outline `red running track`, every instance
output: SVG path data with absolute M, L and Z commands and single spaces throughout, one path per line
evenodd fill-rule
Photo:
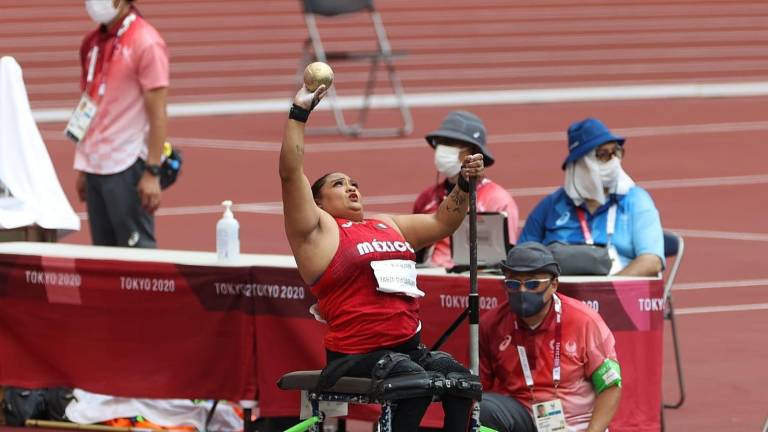
M 768 206 L 766 97 L 537 104 L 469 107 L 486 120 L 492 149 L 498 161 L 488 176 L 513 191 L 524 217 L 544 194 L 563 182 L 559 165 L 565 154 L 565 129 L 570 122 L 592 114 L 628 137 L 625 167 L 634 179 L 648 188 L 661 212 L 664 226 L 684 233 L 688 246 L 675 297 L 688 397 L 681 410 L 666 410 L 667 426 L 672 431 L 757 431 L 768 413 L 765 335 L 768 331 L 768 272 L 762 262 L 768 253 L 768 226 L 763 215 Z M 400 63 L 407 92 L 543 88 L 594 85 L 768 81 L 768 5 L 762 2 L 686 1 L 612 2 L 476 0 L 472 3 L 392 0 L 378 1 L 395 49 L 407 49 L 409 53 Z M 179 183 L 166 193 L 157 219 L 159 243 L 163 248 L 212 250 L 220 200 L 231 199 L 240 204 L 236 214 L 242 226 L 241 242 L 244 253 L 289 253 L 282 229 L 277 161 L 284 112 L 277 113 L 171 119 L 171 140 L 186 151 L 185 172 Z M 304 28 L 295 1 L 142 1 L 138 4 L 167 37 L 173 58 L 172 103 L 289 97 Z M 369 211 L 408 212 L 416 193 L 435 180 L 431 152 L 422 138 L 452 107 L 414 109 L 416 132 L 404 139 L 352 140 L 335 137 L 308 138 L 306 171 L 311 178 L 330 170 L 343 170 L 360 180 Z M 23 66 L 34 109 L 71 107 L 77 97 L 75 51 L 80 37 L 90 27 L 81 8 L 51 0 L 29 3 L 25 0 L 3 0 L 0 18 L 0 53 L 15 54 Z M 66 193 L 81 213 L 73 191 L 72 147 L 60 138 L 61 123 L 40 125 Z M 363 84 L 360 67 L 336 67 L 339 89 L 355 94 Z M 332 44 L 353 44 L 365 34 L 358 22 L 332 28 Z M 667 367 L 665 394 L 668 401 L 674 397 L 672 368 Z M 88 243 L 87 221 L 82 232 L 66 237 L 65 242 Z M 374 121 L 391 122 L 394 113 L 384 111 Z M 316 113 L 311 123 L 328 122 L 327 113 Z

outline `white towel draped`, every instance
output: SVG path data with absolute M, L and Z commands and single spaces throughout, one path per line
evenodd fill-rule
M 43 228 L 71 231 L 80 229 L 80 221 L 63 192 L 51 160 L 36 124 L 33 118 L 23 80 L 21 68 L 13 57 L 1 57 L 0 62 L 0 180 L 11 196 L 0 197 L 0 228 L 9 229 L 36 224 Z

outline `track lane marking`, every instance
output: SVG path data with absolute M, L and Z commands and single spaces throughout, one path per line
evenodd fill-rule
M 692 290 L 709 289 L 730 288 L 753 287 L 768 286 L 768 278 L 766 279 L 755 279 L 733 280 L 719 281 L 695 282 L 675 283 L 672 288 L 673 292 Z
M 719 177 L 690 179 L 675 179 L 657 180 L 637 183 L 647 189 L 663 189 L 718 186 L 727 185 L 762 184 L 768 183 L 768 175 L 757 175 L 755 176 Z M 698 238 L 768 242 L 768 234 L 706 230 L 692 230 L 681 228 L 665 228 L 668 230 L 677 232 L 688 238 Z M 162 207 L 155 213 L 159 216 L 175 216 L 220 213 L 221 205 L 203 205 L 196 206 Z M 282 214 L 282 201 L 277 201 L 234 204 L 232 209 L 240 212 L 262 214 Z M 366 196 L 366 205 L 387 205 L 411 203 L 416 199 L 417 194 L 394 194 L 390 195 Z M 540 196 L 550 193 L 561 186 L 554 186 L 506 189 L 515 197 Z M 80 220 L 87 220 L 87 212 L 78 212 Z M 520 220 L 521 226 L 525 220 Z
M 492 105 L 623 100 L 638 100 L 676 98 L 725 97 L 768 96 L 768 81 L 732 83 L 634 85 L 622 86 L 579 87 L 524 90 L 475 91 L 463 92 L 406 94 L 406 102 L 411 108 L 422 107 L 436 107 Z M 172 117 L 187 117 L 234 114 L 285 112 L 289 97 L 270 100 L 251 100 L 201 103 L 176 103 L 168 105 L 168 114 Z M 71 114 L 71 108 L 33 110 L 33 116 L 38 123 L 67 121 Z M 398 104 L 394 95 L 374 95 L 370 105 L 375 109 L 397 108 Z M 351 96 L 337 98 L 340 107 L 347 109 L 359 107 L 362 102 L 362 97 Z M 322 104 L 315 109 L 330 110 L 328 104 Z
M 638 127 L 628 128 L 615 128 L 616 133 L 629 138 L 680 135 L 768 131 L 768 121 L 756 121 L 752 122 L 737 122 Z M 425 143 L 422 137 L 387 140 L 363 141 L 347 141 L 305 145 L 305 151 L 309 153 L 362 151 L 367 150 L 382 150 L 412 148 L 423 148 Z M 171 137 L 170 141 L 181 147 L 223 150 L 234 150 L 279 152 L 281 145 L 278 141 L 263 141 L 205 138 Z M 550 142 L 560 144 L 564 137 L 564 132 L 533 132 L 527 133 L 494 134 L 487 139 L 492 144 L 499 145 L 517 143 L 527 143 Z M 59 141 L 64 142 L 62 131 L 58 129 L 42 129 L 41 132 L 45 140 Z
M 725 306 L 705 306 L 701 307 L 675 308 L 675 316 L 684 315 L 709 314 L 713 313 L 736 312 L 759 311 L 764 310 L 768 310 L 768 303 L 754 303 L 752 304 L 724 305 Z

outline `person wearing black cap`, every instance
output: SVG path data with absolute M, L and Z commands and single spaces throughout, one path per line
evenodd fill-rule
M 535 242 L 526 242 L 513 247 L 501 264 L 508 301 L 484 315 L 480 323 L 480 373 L 484 392 L 481 404 L 481 424 L 499 431 L 534 432 L 547 424 L 550 430 L 585 430 L 590 432 L 605 431 L 618 407 L 621 395 L 621 373 L 616 354 L 614 337 L 600 316 L 582 302 L 557 293 L 560 267 L 547 247 Z M 533 411 L 548 413 L 534 417 Z M 555 429 L 556 424 L 569 429 Z
M 417 198 L 413 207 L 413 214 L 434 214 L 456 184 L 462 160 L 468 155 L 478 153 L 483 155 L 485 167 L 493 165 L 495 161 L 487 145 L 485 125 L 479 117 L 472 113 L 464 111 L 453 111 L 446 116 L 438 129 L 425 136 L 426 141 L 434 150 L 434 161 L 437 171 L 436 184 L 425 189 Z M 487 178 L 481 178 L 477 184 L 477 212 L 503 212 L 507 214 L 509 241 L 514 244 L 517 238 L 518 220 L 518 208 L 513 198 L 504 188 Z M 449 238 L 445 238 L 422 250 L 423 256 L 421 260 L 435 266 L 453 268 Z M 444 181 L 439 181 L 442 175 Z
M 568 130 L 568 155 L 562 166 L 565 173 L 564 186 L 543 199 L 528 216 L 519 241 L 536 241 L 544 244 L 559 243 L 574 245 L 591 244 L 605 246 L 613 264 L 609 274 L 629 276 L 656 276 L 664 267 L 663 233 L 659 215 L 651 197 L 646 190 L 636 185 L 621 166 L 625 153 L 625 139 L 612 133 L 599 119 L 588 118 L 572 124 Z

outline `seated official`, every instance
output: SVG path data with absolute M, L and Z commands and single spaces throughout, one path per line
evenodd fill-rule
M 539 243 L 529 242 L 515 246 L 501 263 L 508 301 L 487 313 L 480 322 L 480 374 L 484 391 L 481 406 L 481 424 L 501 432 L 533 432 L 537 430 L 604 431 L 617 411 L 621 395 L 621 373 L 616 354 L 614 337 L 600 316 L 580 301 L 557 293 L 560 269 L 549 249 Z
M 606 246 L 613 264 L 609 274 L 632 276 L 655 276 L 663 269 L 664 261 L 663 233 L 658 212 L 648 192 L 635 184 L 623 169 L 621 164 L 625 154 L 623 137 L 615 135 L 601 122 L 593 117 L 571 124 L 568 130 L 568 145 L 569 153 L 562 167 L 565 171 L 565 185 L 546 197 L 537 205 L 528 217 L 518 242 L 534 241 L 548 245 L 556 242 L 568 244 L 592 244 Z
M 485 168 L 489 167 L 496 162 L 489 149 L 486 138 L 487 132 L 483 121 L 473 113 L 465 111 L 451 111 L 443 120 L 439 128 L 425 136 L 426 141 L 434 150 L 434 161 L 439 181 L 423 190 L 414 202 L 413 214 L 435 214 L 457 183 L 462 162 L 468 154 L 482 154 Z M 501 212 L 506 214 L 508 227 L 508 241 L 513 245 L 516 241 L 518 222 L 518 207 L 510 193 L 501 186 L 484 176 L 478 180 L 476 188 L 476 204 L 478 212 Z M 419 262 L 424 262 L 431 266 L 451 268 L 455 265 L 452 256 L 450 237 L 446 237 L 418 251 L 417 255 Z

